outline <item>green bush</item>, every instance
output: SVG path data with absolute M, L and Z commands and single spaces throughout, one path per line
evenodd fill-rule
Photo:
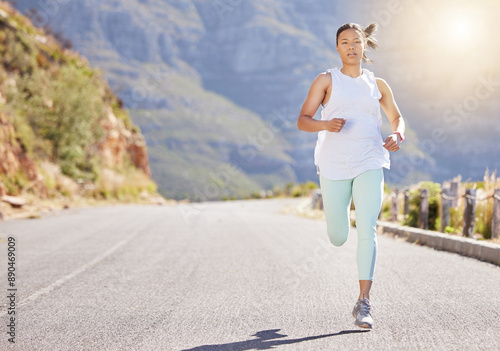
M 310 191 L 314 190 L 318 188 L 318 184 L 314 182 L 310 181 L 308 181 L 305 185 L 306 189 L 309 191 Z
M 11 30 L 0 24 L 0 30 L 2 34 L 0 37 L 0 63 L 9 71 L 28 72 L 32 72 L 37 65 L 36 54 L 36 50 L 23 34 Z
M 140 133 L 140 129 L 133 124 L 121 101 L 117 98 L 104 80 L 100 71 L 92 68 L 77 53 L 66 50 L 49 33 L 37 29 L 22 15 L 9 10 L 8 20 L 0 16 L 0 90 L 5 98 L 5 102 L 0 103 L 2 112 L 13 126 L 14 130 L 4 142 L 13 145 L 19 145 L 27 156 L 35 161 L 49 161 L 60 166 L 62 173 L 80 182 L 85 181 L 97 183 L 99 175 L 105 166 L 102 159 L 96 151 L 106 132 L 101 126 L 101 122 L 106 116 L 108 109 L 112 109 L 117 117 L 129 131 Z M 120 174 L 121 184 L 116 183 L 113 179 L 102 180 L 99 189 L 88 191 L 86 195 L 122 199 L 138 198 L 143 190 L 154 194 L 158 189 L 154 182 L 130 162 L 128 155 L 123 155 L 127 164 L 121 167 L 116 167 L 113 172 Z M 26 175 L 21 171 L 14 175 L 0 174 L 0 179 L 10 194 L 16 195 L 29 185 Z M 60 188 L 55 177 L 45 174 L 44 181 L 49 191 L 49 196 L 58 192 L 69 197 L 73 194 L 71 188 Z M 35 38 L 35 34 L 48 38 L 43 43 Z
M 457 228 L 463 228 L 463 206 L 459 208 L 450 207 L 450 227 L 455 229 L 455 233 L 457 233 L 461 231 L 462 230 Z
M 11 98 L 14 103 L 14 109 L 19 111 L 38 139 L 49 141 L 52 148 L 36 148 L 40 152 L 49 152 L 48 158 L 61 165 L 62 172 L 74 179 L 81 178 L 93 178 L 91 165 L 88 161 L 93 157 L 91 147 L 104 137 L 104 132 L 99 125 L 99 120 L 104 116 L 105 108 L 100 91 L 101 91 L 100 82 L 95 79 L 89 79 L 85 72 L 73 66 L 64 66 L 51 77 L 46 71 L 38 71 L 31 75 L 19 79 L 18 88 L 18 93 L 12 92 Z M 25 137 L 23 142 L 27 144 L 26 140 L 31 138 Z M 29 134 L 26 127 L 24 134 Z M 23 125 L 24 121 L 17 124 Z
M 484 239 L 490 239 L 492 236 L 492 230 L 493 208 L 493 198 L 485 201 L 477 203 L 475 225 L 475 232 L 481 233 Z
M 384 220 L 391 218 L 391 201 L 386 201 L 383 203 L 382 210 L 382 214 L 381 219 L 385 219 Z
M 410 190 L 410 208 L 408 216 L 405 219 L 404 224 L 408 226 L 414 227 L 418 227 L 418 223 L 420 208 L 420 189 L 429 189 L 429 230 L 441 230 L 436 226 L 441 224 L 438 220 L 439 214 L 440 198 L 441 186 L 439 183 L 435 183 L 428 181 L 426 181 L 419 183 L 418 187 Z
M 291 190 L 291 196 L 294 197 L 299 197 L 303 195 L 303 188 L 299 185 L 295 185 Z
M 444 231 L 445 233 L 454 234 L 459 234 L 461 232 L 459 228 L 455 228 L 450 226 L 446 226 Z
M 289 196 L 296 197 L 309 196 L 313 190 L 318 188 L 318 186 L 315 182 L 309 181 L 305 183 L 295 184 L 293 182 L 289 183 L 285 186 L 285 190 L 288 197 Z
M 0 175 L 0 180 L 4 185 L 7 191 L 7 194 L 15 196 L 20 194 L 21 190 L 30 183 L 26 175 L 22 169 L 18 169 L 18 171 L 14 175 L 9 177 L 3 174 Z
M 12 124 L 14 128 L 16 136 L 17 141 L 20 145 L 22 149 L 28 156 L 32 156 L 35 143 L 36 143 L 36 138 L 31 126 L 27 123 L 25 119 L 21 117 L 17 117 L 12 119 Z

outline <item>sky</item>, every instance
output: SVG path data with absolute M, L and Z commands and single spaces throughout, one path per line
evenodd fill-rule
M 379 27 L 375 34 L 379 44 L 378 50 L 369 49 L 367 56 L 375 62 L 372 66 L 363 65 L 388 82 L 408 127 L 416 132 L 419 146 L 429 155 L 435 159 L 437 167 L 433 170 L 433 180 L 441 182 L 461 173 L 479 181 L 487 168 L 500 170 L 500 89 L 500 29 L 498 22 L 500 15 L 500 0 L 463 1 L 459 0 L 360 0 L 355 1 L 340 1 L 336 11 L 340 13 L 338 27 L 347 22 L 355 22 L 365 26 L 376 21 Z M 400 163 L 409 160 L 396 160 Z

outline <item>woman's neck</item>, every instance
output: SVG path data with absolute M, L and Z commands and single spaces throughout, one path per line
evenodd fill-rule
M 351 77 L 355 78 L 363 74 L 363 72 L 360 64 L 358 65 L 346 65 L 344 64 L 342 68 L 340 70 L 342 73 Z

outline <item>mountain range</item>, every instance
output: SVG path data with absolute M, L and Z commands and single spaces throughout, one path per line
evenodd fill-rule
M 388 184 L 401 185 L 423 180 L 441 181 L 459 174 L 480 179 L 486 166 L 500 167 L 498 159 L 490 155 L 500 153 L 494 136 L 499 134 L 493 123 L 480 140 L 472 140 L 464 150 L 463 136 L 472 129 L 468 119 L 458 128 L 438 124 L 437 114 L 442 115 L 447 107 L 460 100 L 460 91 L 454 95 L 442 90 L 448 78 L 432 79 L 437 67 L 427 70 L 422 69 L 422 60 L 428 52 L 420 50 L 404 37 L 418 28 L 404 25 L 413 16 L 423 17 L 430 2 L 402 2 L 398 12 L 382 1 L 358 2 L 319 0 L 311 3 L 295 0 L 257 0 L 249 2 L 233 0 L 87 0 L 59 0 L 55 1 L 19 0 L 15 5 L 41 27 L 48 26 L 72 42 L 75 49 L 87 57 L 91 64 L 100 68 L 114 91 L 123 101 L 134 122 L 140 126 L 148 146 L 152 176 L 164 196 L 180 199 L 187 198 L 199 200 L 248 196 L 255 192 L 291 182 L 318 181 L 312 158 L 316 134 L 299 132 L 296 127 L 296 119 L 311 83 L 320 72 L 342 64 L 335 49 L 336 29 L 345 22 L 380 22 L 379 51 L 369 52 L 375 59 L 375 66 L 368 68 L 389 82 L 408 125 L 406 141 L 401 151 L 392 155 L 392 168 L 386 175 Z M 433 131 L 443 127 L 448 139 L 444 145 L 429 137 Z M 494 99 L 490 99 L 476 111 L 494 110 Z M 386 119 L 382 129 L 384 136 L 391 132 Z

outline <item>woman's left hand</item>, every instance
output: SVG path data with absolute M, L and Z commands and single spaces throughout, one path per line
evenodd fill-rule
M 391 135 L 387 137 L 383 146 L 389 151 L 395 152 L 399 150 L 402 142 L 399 134 L 391 134 Z

